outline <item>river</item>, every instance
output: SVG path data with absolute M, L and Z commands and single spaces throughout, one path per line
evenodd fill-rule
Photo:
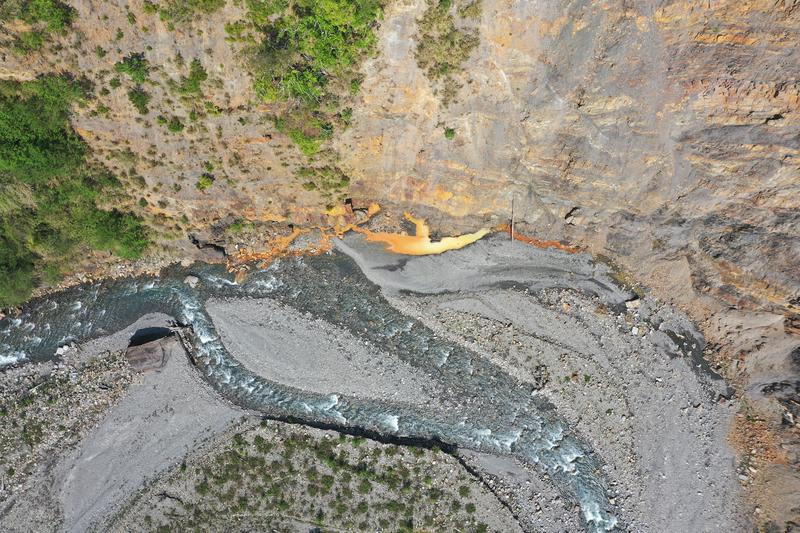
M 165 269 L 160 275 L 104 281 L 76 287 L 30 302 L 19 316 L 0 320 L 0 366 L 54 358 L 58 347 L 71 342 L 81 342 L 121 330 L 145 314 L 159 312 L 171 315 L 179 324 L 190 327 L 194 361 L 210 385 L 221 394 L 239 404 L 277 418 L 291 418 L 315 424 L 369 431 L 389 436 L 436 440 L 458 447 L 516 457 L 550 477 L 565 497 L 579 505 L 587 531 L 613 531 L 617 522 L 598 460 L 584 443 L 573 434 L 548 403 L 531 394 L 531 388 L 514 379 L 493 364 L 456 343 L 443 339 L 417 320 L 394 309 L 350 258 L 338 251 L 324 256 L 282 259 L 265 269 L 254 271 L 240 284 L 220 266 L 203 264 Z M 270 298 L 351 333 L 382 352 L 402 360 L 441 383 L 449 396 L 447 404 L 461 406 L 438 409 L 331 394 L 319 394 L 275 383 L 248 370 L 227 352 L 205 308 L 205 302 L 210 298 Z M 200 279 L 194 288 L 183 282 L 188 274 Z

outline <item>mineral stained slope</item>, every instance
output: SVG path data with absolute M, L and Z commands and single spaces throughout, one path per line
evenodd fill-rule
M 475 26 L 480 42 L 458 73 L 459 91 L 447 108 L 417 63 L 418 23 L 428 4 L 423 0 L 387 1 L 375 55 L 363 67 L 364 79 L 354 105 L 352 126 L 332 143 L 351 178 L 349 192 L 355 206 L 377 201 L 396 214 L 405 208 L 429 219 L 435 231 L 473 230 L 511 217 L 512 202 L 518 230 L 549 239 L 565 239 L 618 262 L 633 279 L 691 314 L 704 330 L 713 364 L 736 389 L 742 404 L 731 433 L 758 509 L 779 527 L 798 520 L 800 482 L 795 465 L 800 462 L 797 397 L 800 378 L 800 163 L 800 81 L 800 14 L 793 0 L 622 2 L 482 0 Z M 270 123 L 268 106 L 254 104 L 251 75 L 242 56 L 243 44 L 226 41 L 225 26 L 246 16 L 234 2 L 172 30 L 155 15 L 144 15 L 142 1 L 123 2 L 69 1 L 77 13 L 73 30 L 41 54 L 0 53 L 0 78 L 28 80 L 41 73 L 64 71 L 87 76 L 99 93 L 114 75 L 114 64 L 127 54 L 145 50 L 153 66 L 152 112 L 140 118 L 121 91 L 110 92 L 101 115 L 94 104 L 74 109 L 73 127 L 114 173 L 138 177 L 139 211 L 166 227 L 184 216 L 183 232 L 202 232 L 233 217 L 304 225 L 324 222 L 321 199 L 292 177 L 298 164 L 296 147 Z M 176 137 L 163 128 L 148 128 L 160 112 L 186 118 L 187 109 L 167 107 L 169 82 L 187 73 L 184 59 L 201 58 L 209 74 L 203 96 L 219 113 L 206 117 L 203 127 Z M 211 195 L 192 186 L 212 159 L 219 178 Z M 193 248 L 186 235 L 159 244 L 185 251 Z M 6 23 L 0 36 L 3 46 L 11 42 L 16 28 Z M 444 126 L 454 131 L 452 139 L 442 134 Z M 139 22 L 130 25 L 129 11 Z

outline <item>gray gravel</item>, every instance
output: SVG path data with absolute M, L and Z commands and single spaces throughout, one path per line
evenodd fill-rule
M 531 383 L 598 455 L 622 524 L 630 532 L 684 531 L 699 532 L 749 531 L 736 473 L 734 456 L 726 441 L 735 405 L 720 395 L 724 389 L 697 361 L 697 333 L 683 315 L 649 299 L 624 309 L 633 294 L 613 283 L 609 269 L 584 255 L 540 250 L 496 237 L 440 256 L 399 257 L 362 242 L 359 237 L 350 237 L 336 246 L 353 257 L 370 279 L 380 285 L 393 307 L 420 320 L 437 333 L 485 356 L 517 379 Z M 182 459 L 198 443 L 225 430 L 235 418 L 247 414 L 216 396 L 191 367 L 176 344 L 164 369 L 143 376 L 78 447 L 55 465 L 53 491 L 64 510 L 64 531 L 84 531 L 92 526 L 102 529 L 102 521 L 142 485 Z M 226 346 L 245 366 L 271 380 L 310 391 L 424 405 L 436 402 L 440 392 L 434 379 L 365 345 L 358 337 L 269 300 L 238 299 L 210 301 L 207 307 Z M 464 452 L 463 458 L 520 518 L 525 529 L 551 533 L 576 530 L 576 511 L 549 481 L 514 460 Z M 122 348 L 136 328 L 166 324 L 165 316 L 149 315 L 122 332 L 86 344 L 80 348 L 88 354 Z M 683 340 L 667 332 L 686 332 Z
M 613 282 L 608 267 L 594 263 L 588 255 L 539 249 L 495 236 L 463 249 L 435 256 L 401 257 L 389 254 L 358 236 L 349 236 L 336 246 L 352 257 L 398 309 L 421 320 L 438 333 L 484 355 L 518 379 L 544 386 L 540 391 L 600 457 L 624 526 L 636 532 L 686 531 L 699 532 L 747 531 L 750 527 L 737 478 L 735 457 L 726 440 L 736 405 L 720 397 L 728 388 L 697 361 L 702 338 L 692 323 L 682 314 L 649 298 L 630 306 L 621 305 L 636 296 Z M 546 489 L 539 489 L 535 517 L 525 526 L 542 531 L 570 531 L 570 515 Z M 485 458 L 476 464 L 495 482 L 520 489 L 505 491 L 520 515 L 532 509 L 520 496 L 521 465 L 511 470 Z M 679 331 L 681 347 L 666 332 Z M 537 474 L 528 471 L 530 482 Z
M 166 365 L 161 371 L 143 375 L 141 381 L 132 385 L 126 394 L 76 449 L 63 458 L 56 468 L 55 484 L 52 490 L 63 509 L 64 519 L 61 531 L 78 532 L 93 528 L 103 530 L 102 521 L 132 494 L 160 472 L 177 463 L 200 441 L 218 434 L 245 412 L 219 398 L 201 379 L 190 365 L 182 347 L 174 340 Z
M 253 372 L 278 383 L 325 394 L 343 394 L 357 397 L 427 405 L 435 398 L 440 388 L 438 384 L 411 366 L 386 354 L 378 353 L 354 336 L 324 321 L 315 319 L 269 299 L 237 299 L 233 300 L 210 300 L 206 306 L 223 341 L 232 356 Z
M 360 234 L 350 234 L 335 241 L 336 248 L 350 256 L 372 282 L 377 284 L 387 293 L 406 291 L 428 294 L 463 290 L 472 291 L 493 287 L 499 283 L 523 285 L 531 289 L 541 289 L 554 287 L 579 289 L 599 296 L 607 303 L 617 305 L 635 296 L 631 292 L 618 286 L 611 278 L 612 273 L 608 266 L 595 262 L 589 254 L 538 249 L 498 235 L 487 237 L 463 249 L 427 256 L 403 256 L 386 252 L 381 245 L 366 242 Z

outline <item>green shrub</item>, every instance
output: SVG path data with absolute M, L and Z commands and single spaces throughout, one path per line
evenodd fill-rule
M 372 490 L 372 485 L 368 480 L 364 479 L 359 483 L 358 488 L 358 492 L 362 494 L 369 494 Z
M 455 129 L 450 127 L 446 127 L 444 130 L 444 135 L 446 139 L 451 140 L 455 137 L 456 133 Z
M 178 117 L 174 116 L 168 121 L 167 126 L 168 130 L 174 133 L 182 132 L 184 128 L 183 124 Z
M 208 173 L 203 173 L 198 179 L 196 183 L 196 188 L 202 191 L 204 191 L 212 186 L 215 180 L 214 176 Z
M 83 87 L 69 79 L 60 77 L 44 77 L 36 81 L 22 84 L 4 81 L 0 83 L 0 173 L 9 174 L 16 180 L 24 182 L 44 182 L 80 164 L 84 156 L 84 145 L 78 136 L 70 129 L 65 127 L 71 102 L 83 98 L 85 93 Z
M 26 54 L 26 53 L 38 50 L 43 46 L 46 38 L 45 34 L 39 31 L 34 30 L 32 31 L 22 32 L 16 37 L 12 45 L 15 52 L 19 54 Z
M 467 19 L 476 19 L 480 18 L 481 14 L 481 0 L 475 0 L 469 4 L 459 8 L 458 12 L 461 17 Z
M 70 26 L 76 17 L 76 11 L 65 3 L 55 0 L 8 0 L 0 4 L 0 20 L 19 19 L 48 33 L 62 32 Z
M 307 190 L 320 190 L 326 193 L 336 192 L 346 188 L 350 182 L 350 178 L 339 167 L 324 166 L 326 167 L 303 167 L 296 171 L 295 177 L 304 182 L 303 187 Z
M 115 64 L 115 68 L 117 72 L 124 73 L 128 75 L 134 82 L 140 84 L 145 82 L 149 73 L 149 63 L 142 53 L 131 53 L 120 61 Z
M 202 64 L 198 59 L 194 59 L 190 65 L 189 77 L 182 77 L 182 81 L 178 88 L 178 92 L 182 94 L 201 94 L 201 83 L 207 80 L 208 75 Z
M 418 22 L 418 32 L 416 58 L 420 68 L 424 70 L 431 81 L 444 80 L 443 102 L 446 106 L 455 96 L 457 85 L 452 77 L 461 71 L 461 66 L 468 58 L 479 43 L 479 37 L 477 31 L 457 27 L 455 18 L 451 12 L 451 2 L 442 2 L 438 0 L 428 0 L 428 7 Z M 474 17 L 480 14 L 480 5 L 475 2 L 458 10 L 465 17 Z
M 314 154 L 319 151 L 322 140 L 308 135 L 302 131 L 298 130 L 289 131 L 289 136 L 292 140 L 305 155 L 309 156 Z
M 130 101 L 141 115 L 147 114 L 149 110 L 148 107 L 151 97 L 141 86 L 137 86 L 130 90 L 129 90 L 127 94 Z
M 88 249 L 104 249 L 126 258 L 138 257 L 147 244 L 147 236 L 139 219 L 118 209 L 104 210 L 101 205 L 113 202 L 119 195 L 119 182 L 103 171 L 91 168 L 85 161 L 86 147 L 72 129 L 68 120 L 71 103 L 84 97 L 86 90 L 82 85 L 66 77 L 46 76 L 30 82 L 0 82 L 0 306 L 13 305 L 23 302 L 40 280 L 53 281 Z
M 20 240 L 25 238 L 24 232 L 18 232 L 13 226 L 12 222 L 3 217 L 0 221 L 3 225 L 0 229 L 0 305 L 14 305 L 22 302 L 29 296 L 35 286 L 35 266 L 36 256 Z
M 175 23 L 189 22 L 195 14 L 210 14 L 225 6 L 226 0 L 169 0 L 165 6 L 159 11 L 161 19 Z
M 225 31 L 227 35 L 226 40 L 230 42 L 235 42 L 244 41 L 246 38 L 245 33 L 248 27 L 243 21 L 237 21 L 232 23 L 226 23 L 224 27 Z
M 330 125 L 338 119 L 339 95 L 348 95 L 351 81 L 359 78 L 358 67 L 361 60 L 374 49 L 376 39 L 374 30 L 376 22 L 382 13 L 380 0 L 247 0 L 248 15 L 250 20 L 263 37 L 260 44 L 250 49 L 250 63 L 254 72 L 254 91 L 260 99 L 268 103 L 293 99 L 298 105 L 285 112 L 280 118 L 301 124 L 283 129 L 306 155 L 315 154 L 329 135 L 328 131 L 314 133 L 304 125 L 309 119 Z
M 152 15 L 158 13 L 159 11 L 158 5 L 148 0 L 144 0 L 142 9 L 145 14 Z

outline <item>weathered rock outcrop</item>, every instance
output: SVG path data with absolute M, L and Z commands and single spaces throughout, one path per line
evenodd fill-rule
M 702 324 L 709 343 L 708 353 L 742 395 L 742 417 L 733 437 L 756 474 L 747 473 L 765 519 L 780 526 L 800 519 L 795 465 L 800 461 L 800 439 L 797 422 L 800 328 L 800 5 L 796 0 L 724 0 L 708 4 L 686 1 L 481 1 L 480 44 L 464 66 L 456 99 L 446 108 L 415 59 L 417 24 L 427 5 L 424 0 L 389 1 L 379 32 L 378 53 L 364 65 L 365 77 L 350 127 L 333 143 L 352 178 L 350 193 L 358 205 L 375 200 L 393 210 L 409 209 L 429 218 L 435 230 L 469 229 L 510 219 L 512 206 L 519 231 L 545 238 L 567 240 L 613 260 L 656 295 L 680 305 Z M 126 7 L 90 0 L 72 3 L 78 12 L 75 33 L 45 58 L 2 56 L 0 76 L 23 78 L 56 68 L 86 74 L 99 92 L 113 75 L 113 64 L 128 52 L 145 50 L 154 65 L 151 114 L 138 118 L 121 89 L 105 97 L 101 114 L 95 105 L 76 110 L 75 127 L 100 156 L 138 188 L 142 206 L 166 232 L 200 231 L 232 214 L 256 220 L 315 224 L 325 220 L 323 202 L 293 178 L 297 149 L 266 119 L 270 109 L 252 104 L 251 80 L 241 56 L 243 44 L 225 41 L 224 24 L 242 18 L 241 8 L 233 6 L 172 31 L 154 15 L 128 24 Z M 210 74 L 204 93 L 212 110 L 180 137 L 150 125 L 164 109 L 186 119 L 191 105 L 170 102 L 169 80 L 180 78 L 192 58 L 200 58 Z M 218 179 L 210 193 L 192 186 L 211 161 Z M 442 135 L 445 126 L 456 131 L 452 140 Z M 102 58 L 92 51 L 99 45 L 108 51 Z M 138 15 L 142 4 L 137 0 L 129 8 Z
M 797 2 L 717 2 L 712 5 L 689 2 L 517 2 L 485 0 L 480 28 L 481 44 L 464 69 L 466 77 L 455 104 L 443 109 L 414 60 L 415 21 L 423 10 L 423 1 L 396 2 L 390 7 L 382 30 L 381 54 L 368 65 L 363 104 L 341 150 L 359 177 L 353 194 L 393 201 L 399 205 L 423 205 L 470 225 L 476 216 L 509 219 L 513 200 L 518 229 L 540 236 L 571 240 L 612 258 L 661 297 L 677 303 L 704 324 L 710 353 L 744 394 L 740 441 L 743 456 L 769 459 L 773 476 L 757 473 L 754 483 L 771 488 L 758 494 L 796 493 L 797 479 L 788 474 L 800 451 L 796 419 L 798 367 L 791 355 L 800 343 L 800 121 L 800 87 L 795 76 L 800 70 L 800 17 Z M 759 504 L 780 525 L 798 519 L 788 512 L 799 502 L 769 503 L 766 495 Z M 442 123 L 458 131 L 453 141 L 442 136 Z

